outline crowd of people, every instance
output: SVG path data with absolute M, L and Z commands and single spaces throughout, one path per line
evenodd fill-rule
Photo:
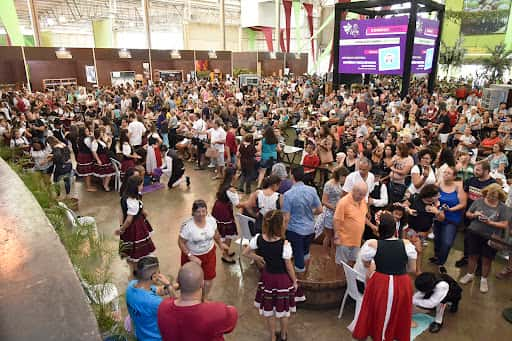
M 464 256 L 454 264 L 467 270 L 457 281 L 464 286 L 480 275 L 480 292 L 488 293 L 491 264 L 510 234 L 509 159 L 507 152 L 512 149 L 512 113 L 503 102 L 496 108 L 484 108 L 475 91 L 460 99 L 440 87 L 430 94 L 422 81 L 415 81 L 407 97 L 401 98 L 394 79 L 375 78 L 369 85 L 346 87 L 331 92 L 319 78 L 302 76 L 285 78 L 263 78 L 258 86 L 239 87 L 234 80 L 175 82 L 95 88 L 71 87 L 42 92 L 2 91 L 0 111 L 0 142 L 29 159 L 26 167 L 65 184 L 65 197 L 72 197 L 74 179 L 83 180 L 86 191 L 111 190 L 119 175 L 122 181 L 120 196 L 119 255 L 128 262 L 134 277 L 126 292 L 128 309 L 139 340 L 222 340 L 222 335 L 233 330 L 237 319 L 236 308 L 208 301 L 217 270 L 217 247 L 226 266 L 236 263 L 230 242 L 238 237 L 236 212 L 255 219 L 249 226 L 253 237 L 243 254 L 253 260 L 261 273 L 254 303 L 267 322 L 271 340 L 287 340 L 289 319 L 298 302 L 307 299 L 299 286 L 311 263 L 310 244 L 319 239 L 336 264 L 353 266 L 358 272 L 364 297 L 360 315 L 350 326 L 355 339 L 409 339 L 413 307 L 436 310 L 430 332 L 440 331 L 446 306 L 456 313 L 463 291 L 445 267 L 458 231 L 464 230 Z M 200 173 L 210 172 L 216 191 L 213 205 L 206 204 L 210 198 L 198 198 L 193 203 L 191 217 L 182 223 L 177 244 L 181 252 L 181 268 L 175 284 L 159 273 L 151 227 L 141 196 L 145 186 L 161 182 L 165 173 L 170 191 L 184 183 L 190 187 L 187 161 Z M 433 242 L 433 256 L 427 260 L 438 268 L 436 272 L 424 272 L 422 265 L 426 247 Z M 502 279 L 512 276 L 512 259 L 495 277 Z M 194 316 L 206 321 L 190 329 Z M 386 302 L 388 291 L 395 290 L 393 303 Z M 161 299 L 168 294 L 174 297 L 175 289 L 181 293 L 177 298 Z

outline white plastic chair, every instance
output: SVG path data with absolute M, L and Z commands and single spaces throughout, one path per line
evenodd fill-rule
M 92 226 L 94 232 L 94 236 L 97 238 L 98 236 L 97 225 L 94 217 L 90 216 L 79 216 L 64 203 L 62 202 L 58 202 L 59 207 L 61 207 L 65 212 L 68 221 L 71 225 L 73 229 L 79 229 L 83 226 L 87 225 L 88 226 Z
M 78 277 L 82 287 L 86 295 L 88 302 L 96 304 L 103 305 L 112 304 L 112 311 L 116 313 L 120 313 L 119 300 L 119 293 L 117 287 L 112 283 L 107 283 L 92 285 L 90 284 L 82 277 L 79 269 L 75 267 L 75 271 Z
M 345 304 L 348 296 L 355 300 L 356 304 L 354 318 L 351 324 L 347 327 L 351 332 L 355 326 L 360 310 L 362 304 L 363 296 L 359 291 L 356 283 L 357 278 L 364 278 L 364 276 L 359 273 L 347 264 L 342 261 L 343 268 L 344 268 L 346 283 L 346 289 L 344 297 L 339 310 L 338 318 L 339 320 L 342 316 Z
M 110 158 L 110 160 L 115 170 L 115 176 L 114 180 L 115 182 L 114 187 L 116 192 L 119 192 L 121 187 L 121 163 L 117 160 L 113 158 Z
M 243 246 L 247 246 L 249 244 L 250 240 L 253 236 L 251 233 L 249 226 L 249 222 L 255 223 L 255 219 L 251 217 L 243 215 L 244 214 L 237 213 L 236 218 L 238 222 L 240 238 L 233 242 L 240 245 L 238 257 L 241 272 L 243 275 L 243 267 L 241 257 L 243 250 Z

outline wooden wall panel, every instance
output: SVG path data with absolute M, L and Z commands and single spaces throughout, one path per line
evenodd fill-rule
M 295 54 L 289 52 L 286 56 L 286 65 L 289 69 L 290 67 L 290 72 L 296 75 L 301 75 L 305 73 L 307 73 L 308 69 L 308 55 L 309 54 L 305 53 L 300 54 L 300 59 L 297 59 Z
M 184 79 L 186 79 L 186 74 L 195 70 L 194 61 L 194 52 L 191 50 L 183 50 L 179 51 L 182 59 L 171 59 L 170 54 L 172 50 L 151 50 L 152 67 L 154 75 L 154 80 L 157 80 L 158 74 L 158 70 L 182 70 Z
M 111 49 L 103 48 L 101 49 L 95 49 L 96 62 L 98 82 L 100 86 L 110 86 L 111 82 L 110 73 L 116 71 L 133 71 L 137 74 L 143 74 L 143 63 L 149 63 L 149 50 L 145 49 L 129 49 L 132 59 L 123 59 L 119 58 L 119 49 Z
M 0 46 L 0 84 L 15 84 L 19 86 L 26 82 L 25 67 L 23 61 L 22 51 L 20 47 L 12 47 Z
M 56 61 L 46 60 L 33 60 L 28 62 L 29 70 L 30 74 L 30 78 L 32 89 L 38 91 L 42 91 L 43 87 L 42 83 L 43 79 L 73 78 L 78 78 L 77 73 L 77 65 L 76 61 L 72 60 L 60 60 Z M 83 71 L 85 74 L 85 69 Z
M 25 54 L 30 72 L 30 78 L 33 89 L 38 90 L 42 90 L 42 79 L 76 78 L 79 85 L 92 85 L 87 83 L 85 69 L 85 65 L 94 65 L 92 49 L 84 48 L 70 48 L 66 49 L 71 53 L 72 59 L 57 59 L 55 52 L 58 48 L 34 47 L 26 47 Z
M 257 62 L 258 58 L 257 56 L 257 52 L 233 52 L 233 68 L 236 69 L 243 69 L 241 68 L 247 69 L 253 72 L 254 73 L 256 73 L 257 69 Z

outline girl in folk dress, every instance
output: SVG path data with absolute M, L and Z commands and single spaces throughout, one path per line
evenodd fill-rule
M 262 267 L 264 267 L 258 287 L 255 299 L 255 305 L 259 310 L 260 314 L 266 318 L 272 341 L 277 340 L 279 335 L 280 340 L 286 340 L 290 313 L 296 311 L 295 294 L 298 287 L 294 267 L 291 261 L 292 253 L 292 249 L 290 244 L 284 237 L 285 233 L 284 216 L 280 210 L 273 210 L 266 213 L 263 219 L 263 229 L 262 234 L 257 234 L 250 242 L 249 247 L 244 250 L 244 254 L 255 261 Z M 276 318 L 279 319 L 281 329 L 280 333 L 276 332 Z
M 140 194 L 143 187 L 143 176 L 132 176 L 127 180 L 125 192 L 121 200 L 122 218 L 120 227 L 115 233 L 120 236 L 119 253 L 121 257 L 126 259 L 131 268 L 131 274 L 137 262 L 142 258 L 152 254 L 156 250 L 151 238 L 151 234 L 153 230 L 147 219 L 147 212 L 143 209 L 143 205 Z
M 108 192 L 110 191 L 109 184 L 112 176 L 115 175 L 115 170 L 110 160 L 108 153 L 108 149 L 107 145 L 101 138 L 101 134 L 99 129 L 94 130 L 94 138 L 91 142 L 91 150 L 92 154 L 96 161 L 93 168 L 94 175 L 102 179 L 103 186 L 104 190 Z
M 415 271 L 415 262 L 417 255 L 415 248 L 409 241 L 396 238 L 396 224 L 392 214 L 384 213 L 380 215 L 379 230 L 380 240 L 371 239 L 365 242 L 361 249 L 361 257 L 365 266 L 369 267 L 373 259 L 376 269 L 367 282 L 360 313 L 353 334 L 354 339 L 363 340 L 370 336 L 373 340 L 388 340 L 409 341 L 412 316 L 412 296 L 413 292 L 410 278 L 407 273 L 407 269 L 411 272 Z
M 239 195 L 232 186 L 232 181 L 236 171 L 232 168 L 226 168 L 224 179 L 219 188 L 216 195 L 216 199 L 212 211 L 212 216 L 217 220 L 217 228 L 220 234 L 222 241 L 229 247 L 231 244 L 231 240 L 237 238 L 237 230 L 233 212 L 233 208 L 239 204 Z M 224 251 L 221 260 L 226 263 L 235 265 L 236 261 L 232 259 L 235 253 L 229 253 L 229 249 Z
M 94 172 L 94 161 L 93 156 L 91 150 L 91 139 L 89 129 L 86 127 L 80 127 L 78 133 L 78 137 L 76 141 L 77 148 L 78 154 L 76 157 L 77 165 L 76 169 L 77 175 L 81 177 L 85 177 L 86 188 L 88 192 L 93 192 L 97 190 L 92 186 L 91 181 L 91 176 Z

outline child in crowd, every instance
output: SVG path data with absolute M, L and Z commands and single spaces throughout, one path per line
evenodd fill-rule
M 291 244 L 285 238 L 285 231 L 284 216 L 281 210 L 274 210 L 267 212 L 264 216 L 262 234 L 257 234 L 250 242 L 249 247 L 245 249 L 244 255 L 252 259 L 264 268 L 259 282 L 255 300 L 255 305 L 259 310 L 260 314 L 266 318 L 272 341 L 281 340 L 287 340 L 288 332 L 288 321 L 290 316 L 290 312 L 296 312 L 296 293 L 298 286 L 296 277 L 294 267 L 291 261 L 292 255 L 292 251 Z M 281 329 L 279 333 L 276 330 L 276 318 L 279 319 Z
M 418 291 L 413 296 L 413 304 L 419 308 L 424 309 L 435 309 L 435 317 L 434 322 L 430 323 L 429 330 L 432 333 L 438 333 L 442 327 L 444 312 L 447 305 L 450 305 L 450 312 L 454 313 L 458 311 L 458 306 L 462 296 L 462 289 L 454 279 L 447 274 L 437 274 L 430 272 L 424 272 L 417 277 L 415 281 L 415 286 Z
M 305 174 L 304 179 L 304 183 L 312 186 L 315 176 L 316 172 L 316 168 L 320 166 L 320 159 L 316 151 L 315 144 L 311 142 L 308 142 L 305 149 L 306 153 L 303 159 L 302 164 L 304 167 L 304 172 Z

